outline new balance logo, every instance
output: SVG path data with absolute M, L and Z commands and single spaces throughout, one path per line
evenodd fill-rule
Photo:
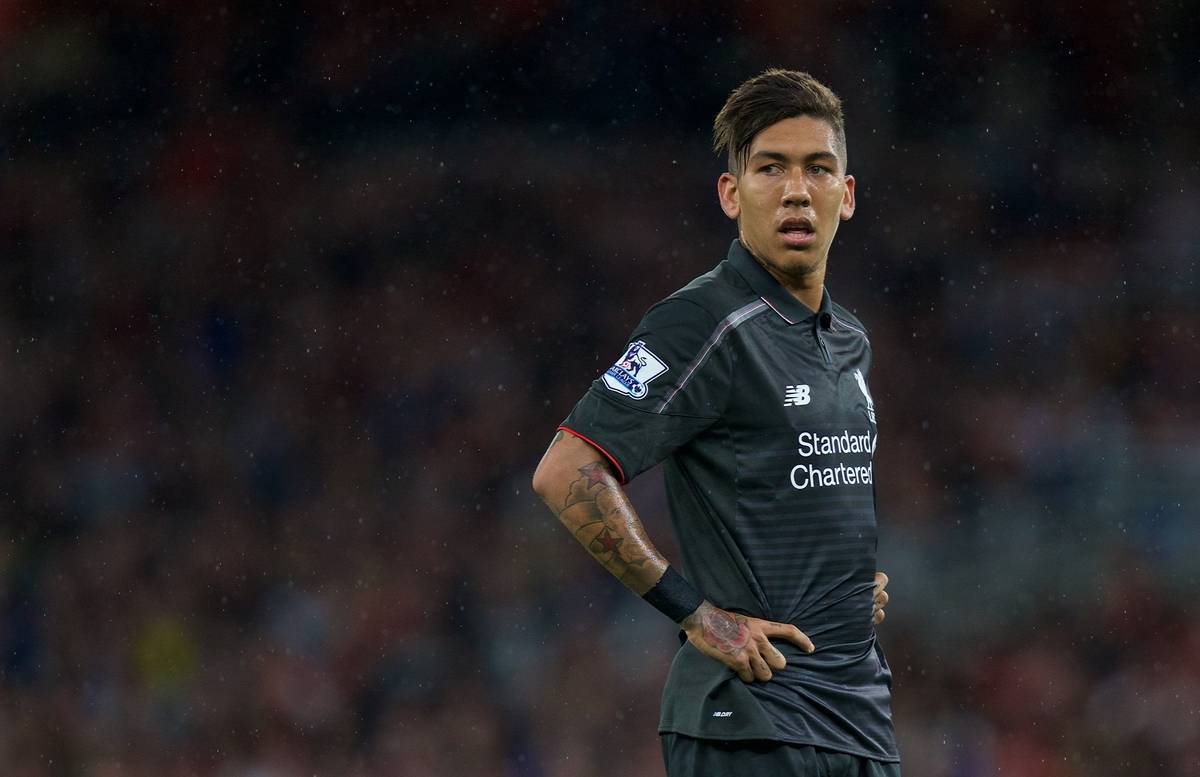
M 715 711 L 712 713 L 712 717 L 725 718 L 731 717 L 733 713 L 732 711 Z
M 783 405 L 784 407 L 805 405 L 809 404 L 811 400 L 810 389 L 809 384 L 784 386 L 785 399 Z

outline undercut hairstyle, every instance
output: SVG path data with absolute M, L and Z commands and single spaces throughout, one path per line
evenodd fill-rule
M 830 89 L 806 72 L 778 69 L 769 69 L 743 83 L 732 92 L 714 121 L 713 132 L 713 148 L 716 153 L 726 152 L 730 172 L 737 176 L 742 174 L 753 139 L 763 130 L 780 121 L 800 116 L 809 116 L 827 121 L 834 130 L 836 150 L 844 174 L 847 168 L 847 157 L 843 115 L 841 101 Z

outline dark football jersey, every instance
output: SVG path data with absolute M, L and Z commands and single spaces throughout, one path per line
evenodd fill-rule
M 825 293 L 816 313 L 795 299 L 735 240 L 725 261 L 649 310 L 614 365 L 595 381 L 561 427 L 589 442 L 604 454 L 624 482 L 663 460 L 667 493 L 685 576 L 716 606 L 757 617 L 794 624 L 812 638 L 817 650 L 809 655 L 787 642 L 773 640 L 789 663 L 768 682 L 743 683 L 731 670 L 684 642 L 675 658 L 664 690 L 660 731 L 714 739 L 769 739 L 811 745 L 886 761 L 898 761 L 890 711 L 891 676 L 871 620 L 877 542 L 873 458 L 877 437 L 875 409 L 868 385 L 871 348 L 863 325 Z

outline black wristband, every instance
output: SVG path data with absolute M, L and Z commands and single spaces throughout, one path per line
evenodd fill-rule
M 693 613 L 703 602 L 703 597 L 693 586 L 672 567 L 668 566 L 661 578 L 643 597 L 649 603 L 676 623 L 679 623 Z

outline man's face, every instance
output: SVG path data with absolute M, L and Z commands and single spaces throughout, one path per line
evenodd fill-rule
M 824 271 L 830 246 L 841 220 L 849 219 L 854 213 L 854 178 L 845 174 L 836 152 L 835 132 L 827 121 L 806 115 L 779 121 L 763 130 L 752 140 L 744 168 L 739 176 L 726 172 L 718 180 L 718 192 L 722 208 L 729 217 L 738 220 L 740 238 L 754 256 L 785 286 L 808 286 L 811 274 Z

